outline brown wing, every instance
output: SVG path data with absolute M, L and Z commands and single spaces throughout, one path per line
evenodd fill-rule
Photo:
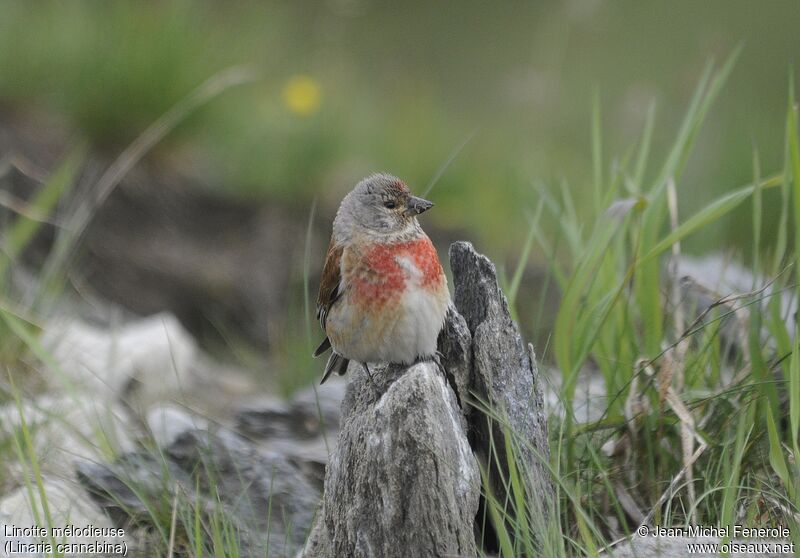
M 331 307 L 341 295 L 340 285 L 341 277 L 341 271 L 340 263 L 343 250 L 343 246 L 335 244 L 332 240 L 329 246 L 323 271 L 317 301 L 317 317 L 324 331 L 326 324 L 326 318 Z

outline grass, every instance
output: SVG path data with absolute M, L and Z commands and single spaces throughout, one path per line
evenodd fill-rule
M 557 489 L 550 516 L 545 516 L 527 488 L 530 465 L 517 457 L 527 441 L 506 427 L 506 458 L 511 464 L 504 497 L 485 487 L 488 517 L 496 531 L 501 556 L 591 556 L 640 525 L 706 525 L 789 526 L 794 541 L 800 545 L 800 470 L 798 444 L 800 425 L 800 349 L 787 304 L 800 298 L 796 271 L 800 256 L 800 143 L 794 93 L 791 89 L 786 110 L 783 166 L 772 174 L 763 175 L 759 150 L 752 150 L 752 181 L 683 216 L 678 213 L 687 159 L 696 148 L 697 137 L 734 64 L 735 55 L 722 66 L 705 70 L 676 137 L 660 166 L 652 164 L 654 119 L 651 111 L 636 149 L 609 164 L 604 161 L 601 104 L 595 102 L 592 121 L 593 184 L 590 208 L 581 207 L 568 187 L 533 189 L 536 200 L 518 262 L 506 285 L 512 303 L 518 299 L 527 262 L 537 250 L 549 262 L 551 281 L 560 294 L 560 306 L 550 341 L 540 357 L 560 370 L 563 416 L 550 417 L 551 459 L 546 465 Z M 701 293 L 675 276 L 671 259 L 681 255 L 681 243 L 704 232 L 747 203 L 752 209 L 754 284 L 748 293 L 711 292 L 709 311 L 701 312 L 694 301 Z M 202 511 L 189 499 L 178 496 L 151 503 L 150 516 L 157 528 L 154 544 L 157 555 L 236 556 L 240 553 L 236 531 L 221 507 Z M 19 308 L 6 299 L 2 304 L 4 394 L 23 417 L 20 362 L 46 363 L 53 359 L 37 345 L 36 308 Z M 32 431 L 23 419 L 19 431 L 0 440 L 0 468 L 19 461 L 31 474 L 25 486 L 44 523 L 50 513 Z M 307 317 L 287 334 L 285 360 L 296 365 L 284 387 L 288 391 L 317 364 L 309 360 L 312 327 L 306 250 L 304 293 L 295 310 Z M 67 157 L 32 203 L 32 214 L 49 214 L 72 183 L 82 155 L 78 152 Z M 602 375 L 607 397 L 600 419 L 581 423 L 575 412 L 576 397 L 587 375 Z M 4 236 L 3 277 L 40 225 L 29 217 L 20 217 Z M 762 241 L 767 220 L 780 223 L 775 243 L 765 247 Z M 766 213 L 765 207 L 774 207 L 773 198 L 780 198 L 780 215 Z M 517 309 L 519 321 L 537 319 Z M 555 232 L 541 225 L 548 221 L 559 223 Z M 488 409 L 489 417 L 502 423 L 504 417 Z
M 73 428 L 63 417 L 49 415 L 35 425 L 29 424 L 23 401 L 33 398 L 43 385 L 49 385 L 52 391 L 64 394 L 73 405 L 80 405 L 80 390 L 39 341 L 39 319 L 52 313 L 68 282 L 68 272 L 84 231 L 97 208 L 130 169 L 148 152 L 192 113 L 228 89 L 252 80 L 252 73 L 241 68 L 231 68 L 211 77 L 152 124 L 122 152 L 95 184 L 77 196 L 70 195 L 84 160 L 85 146 L 79 145 L 63 160 L 30 201 L 20 203 L 24 207 L 3 231 L 3 249 L 0 257 L 0 363 L 4 376 L 0 384 L 0 405 L 15 405 L 19 425 L 0 424 L 0 487 L 4 492 L 15 488 L 20 481 L 25 490 L 35 525 L 47 527 L 62 527 L 63 517 L 56 520 L 50 509 L 41 455 L 35 441 L 37 429 L 55 425 Z M 204 551 L 215 556 L 238 556 L 237 527 L 221 509 L 200 509 L 202 503 L 183 497 L 181 501 L 180 543 L 195 548 L 195 556 L 202 556 Z M 19 265 L 18 258 L 57 209 L 67 214 L 63 224 L 56 231 L 55 242 L 32 292 L 19 293 L 12 283 L 11 272 Z M 174 555 L 176 540 L 178 495 L 166 504 L 141 494 L 161 538 L 153 544 L 167 548 L 170 556 Z M 88 441 L 81 432 L 75 432 L 84 442 L 96 444 L 99 454 L 112 459 L 118 446 L 98 424 Z M 58 203 L 70 199 L 74 205 L 67 212 Z M 51 536 L 48 542 L 55 549 L 58 541 Z M 129 487 L 135 494 L 139 488 L 133 484 Z M 162 513 L 164 509 L 172 511 L 171 515 Z M 19 465 L 23 473 L 15 473 Z M 54 549 L 51 555 L 60 556 Z
M 502 556 L 591 555 L 644 524 L 668 526 L 705 525 L 788 526 L 795 544 L 800 542 L 800 467 L 798 463 L 798 425 L 800 421 L 800 353 L 789 306 L 798 300 L 797 274 L 800 208 L 800 156 L 794 93 L 790 91 L 786 120 L 785 163 L 781 171 L 764 178 L 757 149 L 753 152 L 753 180 L 679 220 L 675 200 L 681 191 L 681 172 L 706 115 L 730 72 L 733 57 L 722 68 L 705 72 L 674 144 L 652 180 L 646 182 L 650 132 L 649 120 L 636 156 L 615 163 L 606 177 L 598 158 L 602 150 L 598 115 L 594 121 L 595 184 L 594 213 L 577 217 L 569 188 L 562 188 L 558 195 L 540 188 L 545 209 L 558 219 L 568 249 L 559 253 L 534 219 L 531 228 L 562 296 L 546 362 L 553 358 L 562 378 L 560 395 L 565 415 L 551 418 L 552 468 L 558 494 L 557 511 L 563 539 L 555 546 L 540 525 L 531 529 L 533 515 L 519 462 L 506 479 L 510 499 L 502 503 L 490 495 Z M 751 291 L 711 293 L 706 312 L 696 306 L 699 293 L 673 273 L 672 259 L 681 255 L 680 242 L 703 231 L 746 202 L 751 202 L 755 271 Z M 573 412 L 577 391 L 589 375 L 603 376 L 607 403 L 598 420 L 580 423 Z M 782 222 L 780 240 L 766 250 L 760 249 L 763 224 L 767 219 Z M 781 197 L 781 215 L 762 214 L 766 197 Z M 517 446 L 525 442 L 509 431 Z M 527 246 L 520 261 L 529 258 Z

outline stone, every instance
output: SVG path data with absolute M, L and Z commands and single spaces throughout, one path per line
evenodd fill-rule
M 150 408 L 146 415 L 146 423 L 156 445 L 160 447 L 167 447 L 171 445 L 186 431 L 208 428 L 208 420 L 203 417 L 195 415 L 174 404 L 166 403 L 159 403 Z
M 194 475 L 201 489 L 218 493 L 230 512 L 237 517 L 242 525 L 250 526 L 253 534 L 272 531 L 271 551 L 276 550 L 274 545 L 287 538 L 287 533 L 291 534 L 286 543 L 299 549 L 305 540 L 321 495 L 315 486 L 305 478 L 296 465 L 283 455 L 258 451 L 244 439 L 232 432 L 224 429 L 220 429 L 214 432 L 203 430 L 186 431 L 166 451 L 167 456 L 185 471 Z
M 52 541 L 47 537 L 19 536 L 15 534 L 15 528 L 42 527 L 48 532 L 52 528 L 61 528 L 71 524 L 80 529 L 87 527 L 106 528 L 112 527 L 111 521 L 92 503 L 74 482 L 46 475 L 42 482 L 41 489 L 44 493 L 47 504 L 47 515 L 44 511 L 38 486 L 34 485 L 30 493 L 27 487 L 20 487 L 0 499 L 0 556 L 21 555 L 12 549 L 19 549 L 19 543 L 29 545 L 34 543 Z M 136 549 L 136 541 L 130 536 L 97 536 L 81 534 L 57 539 L 58 543 L 74 544 L 100 542 L 111 544 L 125 543 L 130 551 Z M 54 553 L 32 553 L 24 552 L 24 556 L 36 557 L 52 556 Z M 6 554 L 9 549 L 13 551 Z
M 132 408 L 140 411 L 155 402 L 175 397 L 191 387 L 191 366 L 197 351 L 195 341 L 172 314 L 162 313 L 125 324 L 116 329 L 97 327 L 81 321 L 68 319 L 54 320 L 48 323 L 42 334 L 42 344 L 59 366 L 48 375 L 53 390 L 79 389 L 110 401 L 123 400 Z
M 118 457 L 111 466 L 88 461 L 76 462 L 76 475 L 78 480 L 95 502 L 116 526 L 124 528 L 152 526 L 155 517 L 169 517 L 174 498 L 179 494 L 192 498 L 195 492 L 190 476 L 175 464 L 158 458 L 158 456 L 143 452 L 131 452 Z
M 342 425 L 337 448 L 328 464 L 322 510 L 305 549 L 305 556 L 403 557 L 408 556 L 476 556 L 477 552 L 473 527 L 480 493 L 480 475 L 465 433 L 465 424 L 454 393 L 436 365 L 427 361 L 410 367 L 395 365 L 373 369 L 373 382 L 351 365 L 352 379 L 342 406 Z
M 472 335 L 472 353 L 471 398 L 468 403 L 482 408 L 488 405 L 494 418 L 488 422 L 482 412 L 471 421 L 471 444 L 477 457 L 487 471 L 495 497 L 501 502 L 505 500 L 505 489 L 509 473 L 505 444 L 507 439 L 513 440 L 517 463 L 524 464 L 524 469 L 518 468 L 526 487 L 528 500 L 539 504 L 543 522 L 547 520 L 553 501 L 552 479 L 548 469 L 549 457 L 546 416 L 538 369 L 532 347 L 525 344 L 517 326 L 511 318 L 507 301 L 498 284 L 495 267 L 489 259 L 477 253 L 469 242 L 452 243 L 450 250 L 450 264 L 453 275 L 455 308 L 463 317 Z
M 233 413 L 236 430 L 250 438 L 262 441 L 270 441 L 284 439 L 297 441 L 311 439 L 325 434 L 336 433 L 339 427 L 340 408 L 345 392 L 346 382 L 337 376 L 326 383 L 324 389 L 313 386 L 297 393 L 291 399 L 287 400 L 268 395 L 261 395 L 250 398 L 239 404 Z
M 777 298 L 788 334 L 793 337 L 797 328 L 797 301 L 791 289 L 785 290 L 785 277 L 771 285 L 770 278 L 748 268 L 721 253 L 713 253 L 703 257 L 681 256 L 671 260 L 669 281 L 678 281 L 681 299 L 671 303 L 683 305 L 690 323 L 707 311 L 712 304 L 716 305 L 720 298 L 744 294 L 763 289 L 754 296 L 763 311 Z M 703 321 L 707 323 L 716 318 L 721 322 L 721 334 L 726 344 L 736 348 L 739 353 L 746 352 L 747 334 L 746 320 L 742 317 L 749 315 L 750 309 L 745 304 L 746 300 L 739 300 L 724 304 L 717 308 L 716 314 L 707 315 Z M 765 346 L 775 346 L 772 336 L 765 327 L 761 333 Z
M 153 453 L 136 452 L 123 455 L 110 465 L 101 465 L 89 462 L 79 463 L 77 470 L 78 480 L 117 526 L 138 528 L 153 531 L 158 518 L 168 517 L 175 502 L 199 511 L 204 523 L 215 517 L 234 527 L 240 556 L 287 555 L 298 551 L 306 540 L 320 496 L 320 491 L 313 482 L 305 477 L 299 467 L 283 455 L 258 451 L 253 445 L 233 432 L 220 428 L 215 430 L 199 429 L 185 429 L 177 435 L 170 445 Z
M 234 428 L 258 447 L 266 451 L 283 454 L 300 466 L 306 476 L 316 482 L 321 491 L 329 454 L 335 449 L 339 426 L 340 407 L 345 392 L 346 382 L 342 377 L 336 377 L 327 382 L 323 388 L 312 386 L 297 393 L 288 401 L 268 395 L 263 395 L 252 397 L 239 404 L 233 412 Z
M 438 341 L 438 348 L 443 363 L 447 371 L 450 382 L 457 396 L 462 413 L 467 419 L 474 408 L 467 403 L 470 399 L 470 394 L 472 379 L 473 356 L 472 351 L 472 336 L 465 320 L 451 304 L 448 311 L 443 329 L 440 333 Z
M 131 450 L 135 444 L 126 425 L 127 417 L 122 406 L 99 398 L 67 392 L 60 395 L 42 395 L 34 399 L 22 399 L 19 406 L 14 402 L 0 405 L 0 439 L 6 438 L 11 439 L 25 424 L 30 434 L 31 443 L 41 471 L 55 475 L 63 475 L 64 465 L 77 457 L 88 459 L 103 459 L 109 452 Z M 12 487 L 21 486 L 28 466 L 15 460 L 5 464 L 8 478 L 0 480 L 0 489 L 7 483 Z

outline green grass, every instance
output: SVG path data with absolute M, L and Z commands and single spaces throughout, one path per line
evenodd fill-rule
M 130 169 L 162 139 L 201 107 L 231 88 L 253 79 L 252 73 L 234 67 L 216 74 L 174 105 L 140 134 L 114 161 L 87 193 L 77 196 L 69 195 L 85 159 L 85 146 L 81 143 L 66 156 L 16 217 L 3 232 L 0 266 L 0 405 L 16 406 L 19 423 L 14 429 L 0 423 L 0 490 L 12 491 L 20 481 L 25 490 L 33 518 L 38 526 L 57 527 L 48 500 L 46 481 L 35 439 L 37 429 L 52 424 L 72 428 L 64 418 L 47 413 L 45 419 L 34 426 L 28 423 L 23 402 L 40 394 L 44 386 L 66 397 L 75 405 L 80 405 L 80 390 L 39 341 L 40 323 L 52 315 L 66 289 L 68 272 L 72 265 L 84 231 L 98 207 Z M 221 508 L 206 509 L 185 496 L 166 501 L 141 493 L 157 535 L 151 543 L 159 549 L 159 554 L 178 555 L 188 548 L 194 549 L 194 556 L 239 556 L 237 528 Z M 62 226 L 57 229 L 53 247 L 37 279 L 35 293 L 27 293 L 24 300 L 13 286 L 10 274 L 19 264 L 18 258 L 30 244 L 44 223 L 49 222 L 59 209 L 66 214 Z M 83 442 L 97 445 L 98 454 L 113 461 L 118 445 L 101 426 L 97 425 L 89 440 L 79 433 Z M 56 206 L 67 198 L 74 204 L 68 212 Z M 138 487 L 132 484 L 130 488 L 138 494 Z M 51 537 L 49 541 L 55 549 L 56 541 Z M 21 465 L 22 475 L 14 474 Z
M 541 355 L 545 362 L 553 360 L 562 378 L 560 398 L 565 410 L 563 419 L 551 418 L 551 467 L 558 493 L 557 508 L 562 540 L 555 546 L 540 525 L 531 529 L 532 507 L 525 490 L 524 475 L 512 469 L 507 480 L 509 501 L 499 503 L 491 493 L 493 523 L 499 531 L 501 556 L 589 555 L 635 530 L 639 521 L 654 525 L 707 525 L 788 526 L 796 543 L 800 540 L 800 467 L 798 463 L 798 428 L 800 413 L 800 351 L 781 297 L 796 299 L 800 208 L 800 154 L 794 93 L 790 91 L 786 121 L 785 166 L 765 179 L 757 150 L 753 155 L 752 181 L 678 219 L 669 196 L 681 196 L 681 172 L 704 119 L 730 72 L 733 58 L 716 72 L 710 67 L 701 80 L 676 140 L 652 181 L 646 181 L 651 126 L 647 124 L 636 156 L 618 163 L 606 177 L 598 158 L 602 150 L 597 115 L 593 134 L 596 158 L 594 212 L 578 218 L 568 189 L 539 191 L 547 211 L 560 222 L 567 249 L 556 252 L 551 241 L 533 222 L 533 234 L 550 265 L 562 298 L 551 341 L 552 353 Z M 700 321 L 683 286 L 675 286 L 667 254 L 680 255 L 680 242 L 704 232 L 744 203 L 751 202 L 754 245 L 759 248 L 765 220 L 783 223 L 778 244 L 754 251 L 755 274 L 765 274 L 749 293 L 719 293 L 711 310 Z M 579 424 L 573 413 L 576 391 L 588 374 L 601 374 L 606 385 L 607 405 L 600 420 Z M 781 215 L 764 214 L 765 199 L 783 198 Z M 734 332 L 734 341 L 721 335 L 723 320 Z M 638 519 L 630 514 L 630 502 L 640 511 Z M 507 435 L 519 443 L 526 443 L 510 430 Z M 526 246 L 520 260 L 529 258 Z

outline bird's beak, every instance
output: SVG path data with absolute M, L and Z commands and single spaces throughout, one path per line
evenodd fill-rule
M 406 209 L 405 213 L 409 216 L 415 216 L 420 214 L 424 212 L 434 206 L 433 202 L 417 197 L 411 196 L 408 201 L 406 205 Z

